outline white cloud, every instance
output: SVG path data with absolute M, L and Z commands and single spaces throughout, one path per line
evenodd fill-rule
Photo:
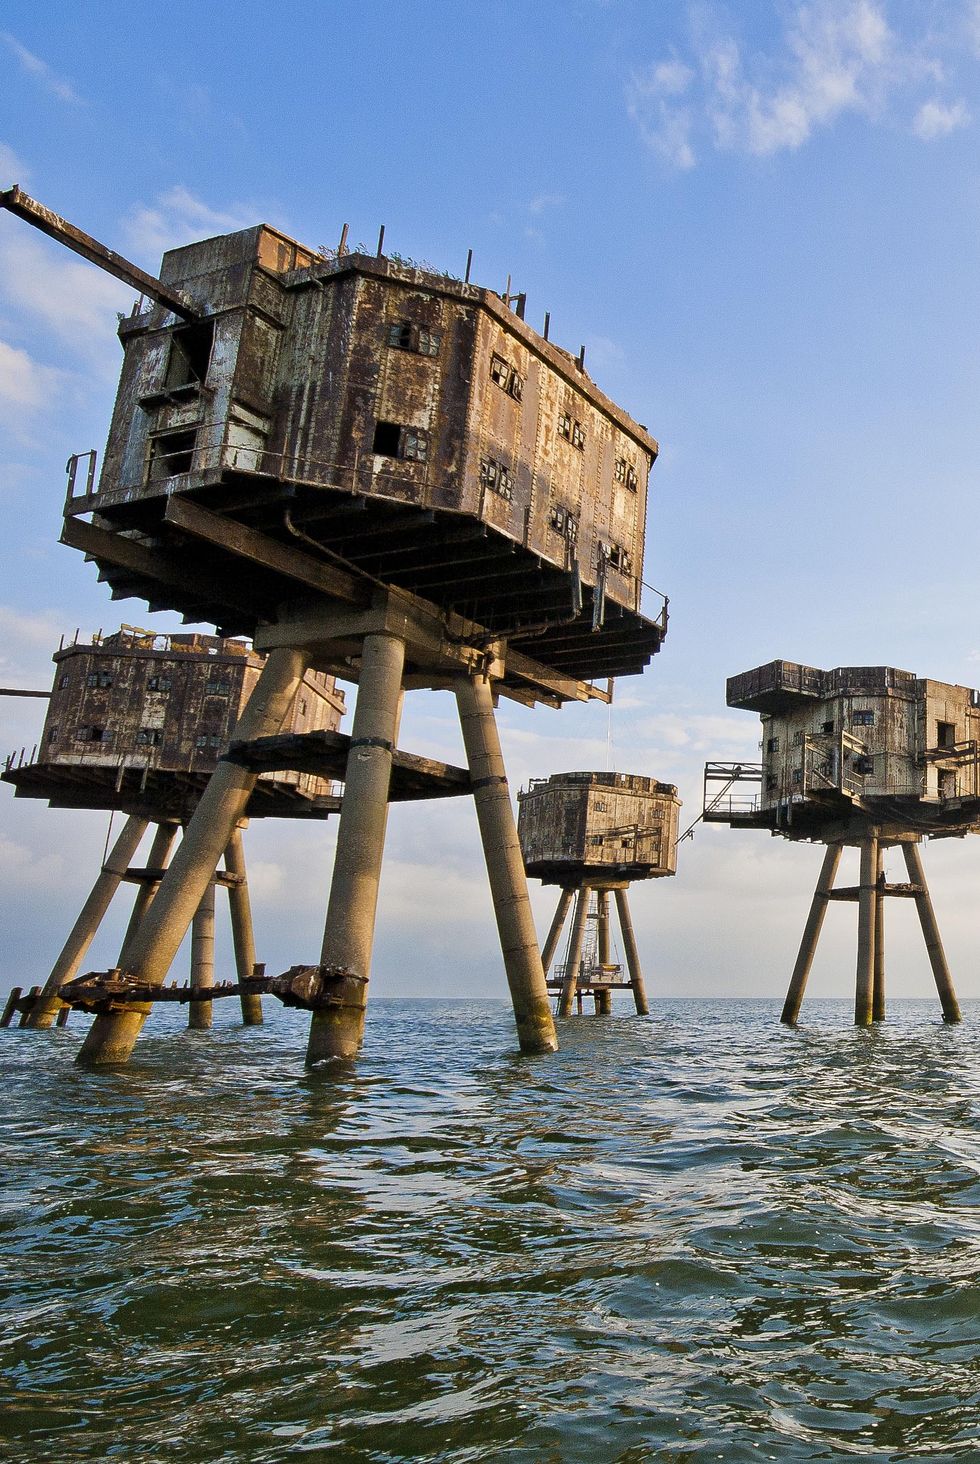
M 77 354 L 90 357 L 96 349 L 103 355 L 106 338 L 111 342 L 115 329 L 117 312 L 132 306 L 133 290 L 65 250 L 41 241 L 17 221 L 8 228 L 0 229 L 0 275 L 3 279 L 5 300 L 44 325 L 63 343 L 71 346 Z M 118 350 L 113 348 L 113 362 L 117 362 Z
M 29 170 L 18 157 L 14 150 L 0 141 L 0 187 L 8 187 L 15 183 L 24 182 L 29 178 Z
M 829 128 L 848 113 L 878 121 L 886 117 L 892 104 L 927 79 L 932 86 L 943 80 L 943 68 L 934 50 L 943 38 L 935 34 L 926 41 L 895 34 L 888 22 L 884 0 L 809 0 L 789 7 L 781 48 L 771 55 L 747 50 L 734 35 L 711 30 L 703 12 L 692 10 L 692 64 L 673 56 L 631 76 L 626 88 L 627 110 L 648 147 L 671 166 L 684 170 L 695 165 L 699 138 L 719 150 L 763 157 L 804 146 L 818 130 Z M 963 102 L 948 104 L 937 98 L 920 105 L 913 124 L 914 133 L 926 139 L 943 135 L 970 120 Z M 980 38 L 980 7 L 974 7 L 976 30 Z
M 224 211 L 215 210 L 194 195 L 184 185 L 177 185 L 156 197 L 153 204 L 138 204 L 123 222 L 123 231 L 130 249 L 139 255 L 151 258 L 156 263 L 165 251 L 209 236 L 238 230 L 259 222 L 255 212 L 241 204 Z
M 26 352 L 0 339 L 0 423 L 20 441 L 28 441 L 31 421 L 57 398 L 65 383 L 66 375 L 55 368 L 41 365 Z
M 26 48 L 10 33 L 0 31 L 0 37 L 14 54 L 23 70 L 59 100 L 69 103 L 79 103 L 82 99 L 69 82 L 55 73 L 47 63 Z
M 541 193 L 532 198 L 528 205 L 529 212 L 533 215 L 538 216 L 550 209 L 561 207 L 567 202 L 566 197 L 558 193 Z
M 948 106 L 937 100 L 931 100 L 921 106 L 913 121 L 913 131 L 924 140 L 931 140 L 945 136 L 969 123 L 971 119 L 971 115 L 965 103 L 960 101 Z

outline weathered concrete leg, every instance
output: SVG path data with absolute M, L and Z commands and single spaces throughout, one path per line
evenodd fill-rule
M 597 952 L 599 963 L 608 966 L 611 962 L 611 946 L 609 890 L 597 890 Z
M 151 869 L 166 869 L 179 828 L 179 824 L 166 822 L 158 824 L 148 857 L 147 867 Z M 132 912 L 123 941 L 122 950 L 126 949 L 147 910 L 152 902 L 159 887 L 159 880 L 140 885 L 138 889 Z
M 191 969 L 190 982 L 193 987 L 212 987 L 214 979 L 215 886 L 213 879 L 209 884 L 193 917 L 191 941 Z M 213 1022 L 213 1002 L 209 1001 L 188 1003 L 188 1030 L 209 1030 Z
M 597 950 L 599 964 L 607 968 L 611 963 L 610 912 L 609 890 L 598 890 L 597 895 L 597 927 L 598 931 Z M 612 1010 L 612 992 L 608 990 L 597 990 L 595 994 L 595 1007 L 596 1015 L 610 1015 Z
M 459 678 L 456 691 L 460 720 L 505 968 L 515 1016 L 520 1047 L 526 1053 L 557 1051 L 558 1042 L 531 912 L 527 883 L 495 720 L 490 682 L 481 676 Z
M 870 1026 L 873 1015 L 873 980 L 875 956 L 875 938 L 876 880 L 879 848 L 877 830 L 871 830 L 860 846 L 860 865 L 858 911 L 858 933 L 855 1008 L 855 1025 Z
M 228 896 L 237 975 L 239 980 L 252 975 L 255 964 L 255 947 L 243 843 L 241 830 L 235 828 L 225 852 L 225 870 L 238 881 L 228 887 Z M 242 993 L 240 998 L 243 1024 L 248 1026 L 263 1024 L 261 996 L 256 993 Z
M 915 901 L 942 1008 L 944 1020 L 951 1023 L 961 1021 L 961 1013 L 952 983 L 918 848 L 914 843 L 904 843 L 902 847 L 910 881 L 922 890 Z
M 75 977 L 148 826 L 148 820 L 134 815 L 127 819 L 51 971 L 40 998 L 26 1024 L 32 1028 L 47 1029 L 52 1026 L 61 1004 L 57 994 L 61 986 Z
M 807 982 L 812 965 L 827 909 L 829 894 L 833 887 L 842 852 L 842 845 L 832 844 L 827 847 L 804 930 L 799 951 L 781 1016 L 781 1022 L 794 1026 L 798 1020 Z
M 649 1015 L 649 1008 L 627 896 L 627 889 L 616 889 L 615 895 L 625 953 L 637 1015 Z
M 156 895 L 132 940 L 120 957 L 121 968 L 151 985 L 161 985 L 235 827 L 243 816 L 258 774 L 222 759 L 217 765 Z M 255 688 L 238 721 L 234 738 L 245 740 L 278 733 L 301 684 L 310 656 L 293 648 L 277 648 L 270 653 Z M 150 1007 L 146 1005 L 97 1016 L 75 1060 L 87 1065 L 127 1062 Z
M 56 1027 L 63 1027 L 67 1025 L 71 1012 L 71 1008 L 65 1004 L 57 1014 L 56 1023 Z
M 556 910 L 542 953 L 542 965 L 546 978 L 556 952 L 569 910 L 574 898 L 574 891 L 569 889 L 562 889 Z
M 882 890 L 884 877 L 883 864 L 883 852 L 879 844 L 875 882 L 874 955 L 872 1009 L 872 1020 L 876 1023 L 885 1019 L 885 962 L 884 917 L 885 896 Z
M 29 1022 L 29 1018 L 41 995 L 41 985 L 36 985 L 31 987 L 28 993 L 28 1001 L 33 1002 L 33 1005 L 27 1007 L 20 1017 L 18 1025 L 21 1029 L 27 1027 Z
M 590 889 L 584 885 L 578 892 L 573 920 L 563 983 L 558 1005 L 558 1015 L 565 1018 L 571 1014 L 573 1001 L 579 994 L 577 984 L 581 961 L 590 895 Z
M 0 1027 L 6 1028 L 11 1026 L 13 1018 L 16 1012 L 17 1003 L 22 994 L 22 987 L 14 987 L 10 991 L 0 1019 Z
M 386 827 L 391 763 L 397 735 L 405 651 L 404 641 L 388 634 L 373 634 L 364 639 L 361 671 L 346 771 L 334 866 L 321 955 L 321 965 L 347 968 L 351 976 L 336 983 L 337 1004 L 312 1013 L 307 1058 L 308 1065 L 330 1058 L 355 1057 L 362 1040 Z

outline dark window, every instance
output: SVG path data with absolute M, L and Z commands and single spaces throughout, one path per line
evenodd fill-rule
M 49 728 L 47 741 L 51 743 L 58 740 L 59 727 L 56 725 Z
M 792 782 L 797 785 L 802 784 L 803 778 L 803 772 L 802 768 L 795 768 L 792 773 Z
M 636 468 L 625 458 L 620 458 L 615 461 L 614 478 L 616 482 L 624 483 L 630 491 L 636 491 L 638 483 Z
M 59 688 L 63 689 L 67 688 L 70 682 L 69 674 L 65 673 L 60 677 L 59 684 Z
M 210 734 L 208 740 L 210 748 L 218 748 L 224 745 L 224 740 L 220 735 L 214 734 Z
M 874 761 L 871 756 L 863 755 L 854 756 L 853 763 L 854 771 L 860 775 L 865 776 L 873 773 L 874 769 Z
M 769 773 L 766 778 L 766 785 L 768 789 L 774 789 L 777 785 L 777 778 L 775 774 Z
M 111 673 L 101 672 L 94 672 L 88 674 L 86 678 L 86 686 L 89 688 L 97 688 L 104 689 L 111 688 L 113 684 L 113 679 Z
M 778 737 L 770 737 L 767 741 L 767 753 L 774 753 L 779 751 L 780 743 Z
M 937 746 L 941 748 L 951 748 L 955 746 L 955 723 L 940 721 L 937 724 Z
M 573 513 L 562 505 L 554 505 L 551 510 L 550 517 L 550 525 L 556 531 L 563 534 L 569 541 L 573 542 L 577 539 L 578 527 L 577 519 Z
M 632 568 L 630 555 L 621 545 L 607 545 L 600 544 L 599 549 L 600 555 L 605 558 L 612 567 L 625 575 L 630 574 Z
M 207 376 L 214 339 L 214 321 L 208 321 L 175 328 L 171 338 L 171 347 L 165 384 L 169 389 L 192 383 L 203 383 Z
M 506 500 L 512 500 L 512 488 L 510 472 L 506 466 L 491 458 L 483 458 L 480 465 L 480 480 L 483 485 Z
M 205 689 L 205 693 L 209 695 L 213 695 L 230 696 L 232 688 L 229 680 L 209 680 L 206 685 Z
M 421 462 L 427 462 L 429 441 L 428 433 L 420 429 L 386 421 L 377 421 L 373 442 L 373 450 L 376 454 L 389 457 Z
M 441 331 L 418 326 L 409 321 L 401 320 L 389 326 L 388 337 L 389 346 L 431 357 L 438 356 L 441 344 Z
M 793 745 L 798 746 L 802 744 L 804 740 L 804 734 L 802 730 L 795 730 L 793 737 Z
M 518 401 L 522 401 L 525 378 L 518 370 L 502 357 L 494 352 L 491 357 L 491 366 L 490 370 L 491 380 L 505 392 Z
M 822 722 L 822 733 L 826 735 L 832 735 L 835 730 L 835 722 L 832 720 Z
M 202 749 L 208 746 L 208 734 L 198 734 L 195 739 L 195 747 Z
M 137 745 L 144 745 L 157 746 L 162 744 L 163 738 L 162 730 L 157 728 L 148 728 L 144 727 L 137 730 L 136 741 Z
M 557 428 L 559 436 L 571 441 L 572 431 L 572 419 L 570 414 L 566 412 L 559 413 Z
M 572 425 L 571 438 L 572 445 L 580 451 L 584 450 L 585 443 L 586 439 L 584 430 L 578 421 L 574 421 Z
M 875 714 L 873 710 L 867 709 L 860 709 L 852 711 L 852 724 L 858 726 L 873 726 L 875 722 Z
M 83 742 L 91 742 L 100 743 L 106 740 L 105 730 L 102 726 L 94 725 L 85 725 L 79 727 L 75 734 L 75 740 Z
M 162 434 L 152 439 L 150 462 L 150 478 L 154 481 L 189 472 L 191 469 L 197 434 L 195 430 Z
M 147 689 L 154 692 L 169 692 L 172 688 L 171 678 L 155 675 L 148 678 Z

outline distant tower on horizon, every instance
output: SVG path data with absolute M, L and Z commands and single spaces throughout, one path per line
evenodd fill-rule
M 781 1018 L 787 1024 L 796 1023 L 829 901 L 855 901 L 858 905 L 855 1024 L 868 1025 L 885 1017 L 884 900 L 888 896 L 914 899 L 945 1020 L 958 1022 L 960 1015 L 918 848 L 921 838 L 960 837 L 980 830 L 980 692 L 923 678 L 892 667 L 842 667 L 829 671 L 778 660 L 727 680 L 727 705 L 761 714 L 763 760 L 759 764 L 711 762 L 705 768 L 703 819 L 737 828 L 762 828 L 786 838 L 826 844 L 826 852 Z M 860 850 L 859 885 L 833 887 L 844 847 Z M 883 850 L 900 846 L 909 878 L 904 884 L 885 881 Z
M 676 869 L 677 824 L 680 805 L 676 788 L 648 777 L 610 772 L 571 772 L 534 780 L 519 795 L 518 831 L 527 875 L 561 887 L 558 906 L 541 955 L 549 990 L 558 995 L 557 1015 L 568 1016 L 574 1003 L 581 1012 L 584 994 L 594 995 L 596 1015 L 609 1014 L 613 990 L 631 990 L 638 1015 L 650 1012 L 626 892 L 633 881 L 672 876 Z M 615 896 L 628 973 L 624 980 L 622 966 L 611 959 L 610 892 Z M 573 901 L 575 907 L 564 961 L 550 969 Z

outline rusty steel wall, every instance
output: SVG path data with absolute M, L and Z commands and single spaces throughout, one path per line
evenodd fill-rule
M 202 635 L 130 636 L 121 633 L 94 643 L 71 645 L 54 654 L 55 674 L 37 761 L 77 767 L 144 767 L 173 772 L 210 772 L 228 743 L 240 713 L 258 679 L 263 659 L 240 642 Z M 330 676 L 310 672 L 294 702 L 283 731 L 337 730 L 344 710 L 344 698 Z M 267 780 L 298 787 L 312 797 L 329 795 L 334 787 L 328 780 L 292 772 L 262 774 Z M 93 729 L 100 729 L 104 735 L 96 740 Z
M 173 383 L 173 339 L 188 331 L 157 306 L 122 321 L 119 332 L 126 354 L 98 491 L 128 502 L 173 491 L 173 474 L 246 473 L 463 512 L 562 570 L 577 560 L 584 582 L 594 584 L 601 564 L 608 598 L 632 609 L 639 608 L 648 473 L 658 449 L 652 438 L 601 393 L 573 357 L 536 335 L 491 292 L 386 260 L 349 256 L 331 264 L 263 226 L 169 252 L 160 276 L 205 303 L 214 334 L 204 383 Z M 427 435 L 426 461 L 374 451 L 378 421 Z M 389 332 L 401 322 L 416 341 L 420 330 L 439 342 L 432 354 L 391 344 Z M 501 360 L 518 379 L 503 383 L 492 376 Z
M 849 676 L 850 667 L 833 674 L 847 689 L 802 700 L 790 709 L 762 716 L 762 809 L 837 789 L 867 798 L 944 798 L 980 796 L 978 761 L 967 752 L 969 744 L 980 744 L 980 708 L 973 704 L 978 695 L 965 687 L 914 678 L 907 673 L 891 673 L 891 668 L 866 668 L 865 683 L 892 681 L 878 692 L 850 690 L 862 678 Z M 959 756 L 942 758 L 942 738 L 956 744 Z M 861 743 L 860 748 L 841 741 L 841 732 Z
M 520 792 L 518 830 L 527 872 L 554 879 L 563 867 L 623 878 L 648 878 L 675 873 L 677 830 L 680 803 L 675 787 L 637 776 L 610 774 L 560 774 Z

